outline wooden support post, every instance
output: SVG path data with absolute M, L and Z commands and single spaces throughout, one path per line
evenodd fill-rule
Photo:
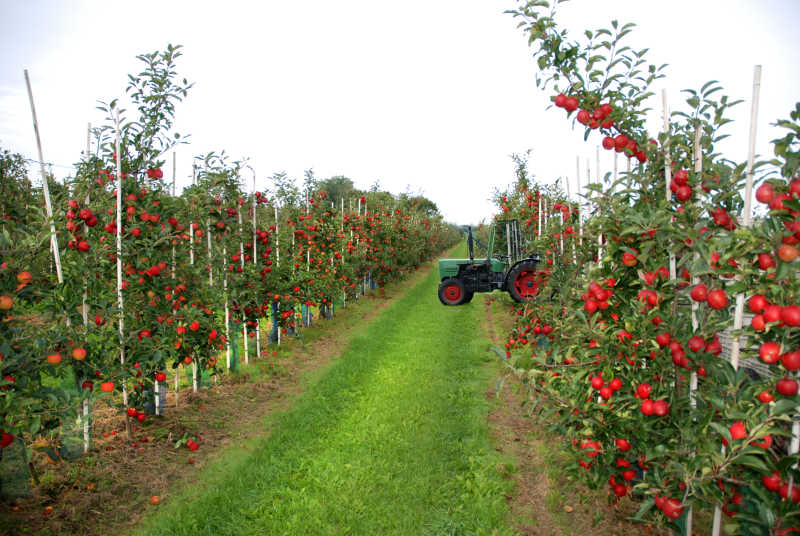
M 47 171 L 46 173 L 38 122 L 27 68 L 24 73 L 30 104 L 36 140 L 42 179 L 43 197 L 44 195 L 46 213 L 50 226 L 50 245 L 55 265 L 58 283 L 63 285 L 63 276 L 57 237 L 49 189 Z
M 121 159 L 121 139 L 119 110 L 114 108 L 115 128 L 116 175 L 117 182 L 116 211 L 116 260 L 117 282 L 118 327 L 120 363 L 123 367 L 125 363 L 124 318 L 124 304 L 122 288 L 122 199 L 123 193 Z M 126 382 L 123 378 L 122 385 L 123 404 L 127 409 L 128 403 L 128 398 Z M 127 439 L 132 440 L 130 417 L 125 417 Z

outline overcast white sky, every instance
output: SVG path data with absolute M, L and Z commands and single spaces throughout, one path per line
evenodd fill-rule
M 0 146 L 36 159 L 35 141 L 22 70 L 30 70 L 46 161 L 54 163 L 56 177 L 69 176 L 85 145 L 87 123 L 102 121 L 95 102 L 123 96 L 127 73 L 138 72 L 137 54 L 162 49 L 169 43 L 185 45 L 178 71 L 196 85 L 178 111 L 177 130 L 192 137 L 192 143 L 178 152 L 178 186 L 190 182 L 192 156 L 223 149 L 234 158 L 249 157 L 261 189 L 271 187 L 266 177 L 279 170 L 299 179 L 311 167 L 319 179 L 344 174 L 364 189 L 378 181 L 385 190 L 420 192 L 436 202 L 448 220 L 464 224 L 490 217 L 492 188 L 513 182 L 511 154 L 532 148 L 531 171 L 545 183 L 568 174 L 575 190 L 575 157 L 581 157 L 582 175 L 589 157 L 594 177 L 597 133 L 586 143 L 559 109 L 546 110 L 550 97 L 534 87 L 535 63 L 514 18 L 502 12 L 517 5 L 513 0 L 342 0 L 190 2 L 176 1 L 0 0 Z M 737 120 L 725 149 L 728 157 L 742 162 L 746 157 L 753 65 L 763 65 L 757 152 L 770 156 L 768 142 L 779 134 L 768 124 L 786 116 L 800 97 L 798 88 L 800 0 L 673 0 L 669 2 L 573 0 L 560 7 L 562 22 L 576 39 L 583 29 L 607 26 L 612 18 L 639 25 L 630 44 L 651 49 L 650 61 L 669 64 L 666 80 L 658 82 L 654 89 L 668 88 L 670 101 L 678 105 L 682 88 L 697 88 L 710 79 L 720 80 L 730 97 L 745 99 L 733 115 Z M 612 156 L 603 151 L 600 171 L 611 170 Z M 652 117 L 653 128 L 659 128 L 660 109 Z

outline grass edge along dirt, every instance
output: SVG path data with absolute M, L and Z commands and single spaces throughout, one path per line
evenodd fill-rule
M 168 498 L 157 513 L 145 519 L 140 534 L 513 534 L 505 524 L 507 509 L 504 495 L 511 486 L 496 469 L 500 457 L 492 448 L 485 417 L 490 407 L 483 394 L 491 372 L 487 366 L 486 342 L 476 328 L 480 308 L 441 308 L 436 297 L 437 278 L 434 271 L 400 300 L 387 308 L 364 332 L 354 338 L 339 360 L 309 387 L 288 411 L 278 417 L 270 437 L 255 439 L 234 448 L 199 474 L 194 485 Z
M 172 483 L 164 487 L 162 479 L 148 481 L 137 477 L 127 486 L 123 481 L 112 484 L 106 480 L 128 480 L 124 467 L 104 466 L 105 456 L 98 451 L 69 464 L 39 465 L 41 483 L 49 480 L 51 490 L 41 495 L 41 501 L 26 504 L 29 516 L 11 520 L 0 514 L 0 534 L 99 534 L 111 527 L 116 531 L 129 532 L 152 507 L 148 504 L 152 496 L 169 496 L 184 483 L 196 478 L 197 468 L 227 454 L 222 446 L 225 436 L 242 446 L 244 438 L 264 435 L 281 411 L 294 401 L 298 393 L 291 385 L 298 385 L 300 392 L 332 364 L 331 357 L 336 356 L 355 334 L 362 332 L 385 307 L 399 299 L 428 275 L 427 262 L 421 268 L 409 272 L 407 276 L 386 286 L 386 295 L 373 291 L 337 310 L 335 317 L 315 322 L 313 327 L 303 329 L 299 337 L 290 337 L 281 345 L 270 344 L 268 350 L 277 350 L 277 358 L 269 351 L 267 357 L 255 360 L 220 378 L 220 387 L 224 390 L 235 384 L 241 387 L 251 384 L 271 383 L 275 377 L 285 377 L 288 382 L 278 386 L 277 399 L 262 402 L 264 408 L 244 421 L 231 419 L 231 406 L 226 402 L 220 404 L 206 399 L 207 409 L 201 399 L 192 400 L 188 390 L 181 393 L 181 411 L 176 415 L 174 406 L 166 406 L 165 417 L 148 419 L 141 433 L 149 436 L 151 442 L 169 441 L 168 434 L 175 425 L 190 437 L 199 439 L 202 445 L 198 466 L 180 464 L 184 469 L 166 479 Z M 92 501 L 95 506 L 83 505 L 84 510 L 73 510 L 72 497 L 68 498 L 58 491 L 62 486 L 73 487 L 78 474 L 81 480 L 107 492 L 112 488 L 113 500 Z M 149 453 L 140 459 L 150 469 L 160 466 L 171 472 L 177 467 L 173 458 Z M 67 528 L 59 523 L 69 509 L 74 520 L 92 524 L 81 528 L 76 523 Z M 200 388 L 200 397 L 215 393 L 213 389 Z M 53 514 L 41 516 L 44 506 L 53 507 Z M 103 450 L 100 438 L 93 448 Z M 216 438 L 209 444 L 205 432 Z M 131 461 L 137 462 L 140 457 L 132 453 Z M 264 422 L 265 426 L 254 427 L 252 423 Z M 202 438 L 194 433 L 204 431 Z M 224 361 L 224 352 L 217 357 Z M 223 436 L 217 433 L 224 428 Z

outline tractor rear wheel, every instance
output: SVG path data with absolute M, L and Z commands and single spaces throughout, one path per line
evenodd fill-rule
M 456 278 L 448 278 L 443 280 L 439 286 L 438 295 L 442 304 L 447 305 L 460 305 L 467 300 L 468 293 L 465 289 L 463 282 Z
M 538 294 L 540 280 L 536 272 L 536 263 L 532 261 L 526 261 L 518 264 L 512 269 L 508 276 L 507 282 L 507 289 L 512 298 L 518 302 L 527 302 L 533 300 Z

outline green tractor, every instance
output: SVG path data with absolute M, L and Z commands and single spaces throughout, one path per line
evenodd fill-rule
M 517 220 L 500 220 L 489 231 L 485 258 L 474 258 L 474 241 L 471 226 L 468 230 L 467 236 L 469 259 L 439 259 L 439 268 L 441 281 L 438 291 L 439 300 L 445 305 L 459 305 L 470 302 L 475 292 L 507 291 L 516 302 L 530 302 L 538 293 L 541 282 L 541 274 L 536 271 L 540 259 L 537 254 L 529 255 L 523 252 L 522 241 Z M 500 253 L 504 245 L 505 252 Z M 495 253 L 495 246 L 499 251 Z

